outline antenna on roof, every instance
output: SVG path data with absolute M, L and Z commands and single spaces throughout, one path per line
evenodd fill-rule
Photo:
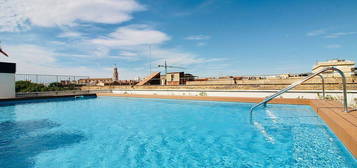
M 149 61 L 150 65 L 150 75 L 152 73 L 151 60 L 150 62 L 151 58 L 151 44 L 149 44 L 149 59 L 150 63 Z
M 171 66 L 167 65 L 166 59 L 164 65 L 158 65 L 158 67 L 164 67 L 165 69 L 165 74 L 167 74 L 167 69 L 169 68 L 173 68 L 184 69 L 186 68 L 175 66 Z
M 1 40 L 0 43 L 0 53 L 1 53 L 7 57 L 8 57 L 8 54 L 3 51 L 1 47 Z

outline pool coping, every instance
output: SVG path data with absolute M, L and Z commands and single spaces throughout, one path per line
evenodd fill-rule
M 48 96 L 41 96 L 25 97 L 8 98 L 0 98 L 0 102 L 5 102 L 16 101 L 27 100 L 31 100 L 48 99 L 65 98 L 75 97 L 79 96 L 90 97 L 94 96 L 95 97 L 98 95 L 94 93 L 89 93 L 87 94 L 72 94 L 64 95 Z
M 340 102 L 328 100 L 308 99 L 284 98 L 276 98 L 269 103 L 278 104 L 286 104 L 303 105 L 307 105 L 311 106 L 314 111 L 325 121 L 328 126 L 332 131 L 352 154 L 357 159 L 357 111 L 352 112 L 348 113 L 343 112 L 343 106 Z M 265 98 L 239 97 L 225 97 L 203 96 L 183 96 L 161 95 L 154 95 L 132 94 L 126 94 L 104 93 L 97 93 L 97 96 L 111 96 L 124 97 L 147 98 L 170 99 L 197 100 L 214 101 L 239 102 L 252 103 L 257 103 L 263 100 Z

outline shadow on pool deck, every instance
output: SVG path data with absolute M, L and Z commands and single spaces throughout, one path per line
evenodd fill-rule
M 49 129 L 60 126 L 59 124 L 48 120 L 34 120 L 30 121 L 24 121 L 18 122 L 12 121 L 8 121 L 0 123 L 0 168 L 29 168 L 34 166 L 34 162 L 33 157 L 45 151 L 57 149 L 66 146 L 81 142 L 85 137 L 79 133 L 75 133 L 57 132 L 31 136 L 30 133 L 39 129 Z

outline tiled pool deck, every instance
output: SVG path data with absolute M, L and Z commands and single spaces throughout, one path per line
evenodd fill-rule
M 273 100 L 269 103 L 282 104 L 291 104 L 308 105 L 312 107 L 318 114 L 327 124 L 330 128 L 349 150 L 353 154 L 356 159 L 357 157 L 357 111 L 355 111 L 348 113 L 343 112 L 343 105 L 336 101 L 321 100 L 309 99 L 296 99 L 278 98 Z M 232 97 L 228 97 L 194 96 L 177 96 L 155 95 L 149 95 L 127 94 L 99 93 L 98 93 L 97 96 L 114 96 L 125 97 L 148 98 L 173 99 L 199 100 L 216 101 L 244 102 L 253 103 L 261 102 L 264 98 L 254 98 Z

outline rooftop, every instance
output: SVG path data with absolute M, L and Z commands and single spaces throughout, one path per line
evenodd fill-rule
M 354 66 L 355 64 L 355 62 L 349 60 L 337 59 L 333 59 L 335 60 L 331 60 L 323 62 L 319 62 L 313 66 L 313 70 L 314 70 L 320 67 L 331 66 Z

